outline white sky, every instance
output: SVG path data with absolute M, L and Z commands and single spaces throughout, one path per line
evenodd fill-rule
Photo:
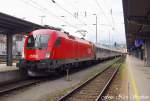
M 38 24 L 41 24 L 41 17 L 39 16 L 45 16 L 43 19 L 43 24 L 46 24 L 51 26 L 60 27 L 69 32 L 73 35 L 81 37 L 80 36 L 80 35 L 76 33 L 75 32 L 82 29 L 86 30 L 88 32 L 86 35 L 86 39 L 95 42 L 95 28 L 96 28 L 93 24 L 97 23 L 96 22 L 96 17 L 92 14 L 97 14 L 98 20 L 98 42 L 102 43 L 103 42 L 109 42 L 109 32 L 110 34 L 110 39 L 111 43 L 117 42 L 120 43 L 125 43 L 125 36 L 123 14 L 122 4 L 122 0 L 111 0 L 55 0 L 56 3 L 54 3 L 50 0 L 1 0 L 0 7 L 0 11 L 4 13 L 12 15 Z M 78 12 L 78 19 L 74 17 L 74 12 Z M 85 18 L 85 11 L 87 12 L 87 16 Z M 111 13 L 111 8 L 112 10 L 112 16 Z M 113 28 L 114 26 L 114 30 L 112 30 Z M 65 17 L 60 17 L 63 16 Z M 66 26 L 61 26 L 64 25 Z

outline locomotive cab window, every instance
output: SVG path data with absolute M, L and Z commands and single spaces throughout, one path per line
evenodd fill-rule
M 55 46 L 60 46 L 61 44 L 61 38 L 57 38 L 56 43 L 55 41 Z
M 37 35 L 32 35 L 28 37 L 27 44 L 27 48 L 30 49 L 38 49 L 36 48 L 41 49 L 49 47 L 48 46 L 48 40 L 49 42 L 50 35 L 43 34 L 39 34 Z

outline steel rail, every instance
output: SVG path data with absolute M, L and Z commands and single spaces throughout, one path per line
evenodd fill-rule
M 67 99 L 77 92 L 78 91 L 83 87 L 87 85 L 88 85 L 89 81 L 90 82 L 100 75 L 108 69 L 110 68 L 108 67 L 112 67 L 115 63 L 119 62 L 122 58 L 117 61 L 113 63 L 106 68 L 102 71 L 101 71 L 95 75 L 91 77 L 83 83 L 69 92 L 69 93 L 66 94 L 56 101 L 66 101 L 66 99 Z M 120 65 L 118 65 L 118 67 L 113 74 L 113 76 L 111 76 L 111 77 L 105 86 L 100 94 L 97 98 L 96 101 L 99 101 L 99 99 L 104 93 L 107 87 L 110 83 L 117 72 L 119 68 Z
M 40 82 L 43 80 L 26 80 L 24 81 L 20 81 L 8 84 L 0 87 L 0 95 L 2 95 L 15 90 L 29 86 Z
M 38 80 L 33 79 L 32 81 L 32 79 L 28 79 L 24 81 L 19 81 L 12 83 L 7 84 L 0 87 L 0 95 L 2 95 L 10 92 L 15 90 L 29 86 L 34 84 L 42 82 L 48 79 L 36 79 Z M 102 71 L 101 72 L 96 74 L 94 78 L 92 77 L 82 84 L 79 88 L 81 88 L 85 85 L 87 85 L 85 84 L 91 81 L 95 78 L 100 74 L 102 73 L 114 64 L 120 60 L 119 58 L 118 60 L 110 65 Z M 61 99 L 57 101 L 65 101 L 62 99 L 66 97 L 65 96 L 70 96 L 67 94 L 61 98 Z M 69 93 L 73 93 L 75 89 L 76 91 L 78 87 L 76 88 Z
M 115 77 L 118 71 L 121 64 L 120 63 L 111 77 L 108 81 L 99 95 L 96 99 L 95 101 L 101 101 L 102 99 L 101 98 L 104 94 L 107 89 L 108 88 Z

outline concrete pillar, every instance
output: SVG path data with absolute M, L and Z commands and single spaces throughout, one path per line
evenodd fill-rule
M 7 40 L 6 38 L 7 42 L 7 57 L 6 58 L 7 66 L 12 66 L 12 58 L 13 58 L 12 54 L 13 40 L 13 35 L 11 34 L 7 34 L 7 38 L 6 36 Z
M 150 40 L 145 40 L 145 66 L 150 66 Z

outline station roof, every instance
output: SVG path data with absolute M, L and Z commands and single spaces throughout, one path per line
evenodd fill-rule
M 122 0 L 123 2 L 124 17 L 125 23 L 125 30 L 126 34 L 127 46 L 129 48 L 135 45 L 134 44 L 134 43 L 136 39 L 150 39 L 150 0 Z
M 0 13 L 0 34 L 14 34 L 18 33 L 31 31 L 31 30 L 39 28 L 43 28 L 43 26 L 37 24 L 31 23 L 33 22 L 26 21 L 22 19 L 17 18 L 3 13 Z

